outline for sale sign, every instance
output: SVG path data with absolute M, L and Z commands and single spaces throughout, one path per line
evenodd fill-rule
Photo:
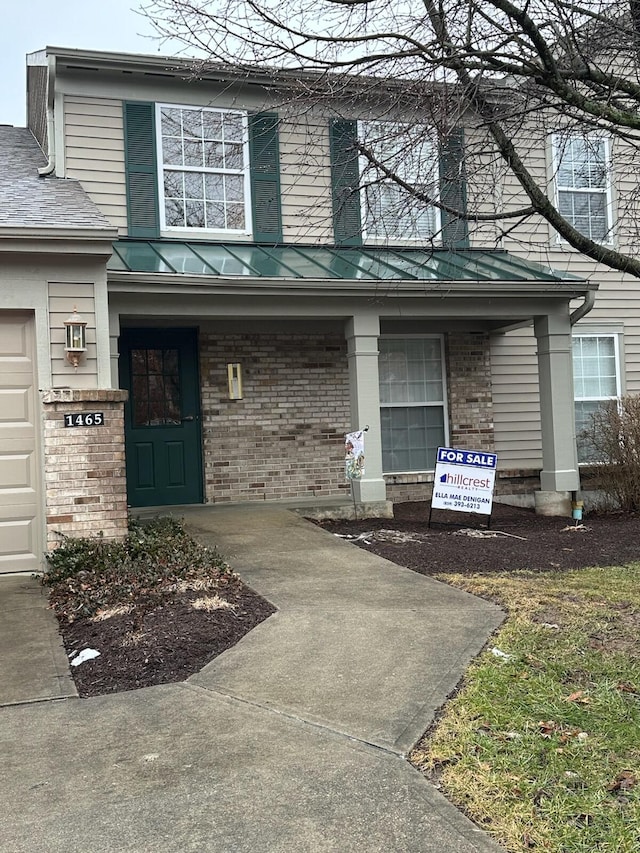
M 431 509 L 443 509 L 491 515 L 497 458 L 495 454 L 471 450 L 460 450 L 440 447 L 437 451 L 434 486 Z

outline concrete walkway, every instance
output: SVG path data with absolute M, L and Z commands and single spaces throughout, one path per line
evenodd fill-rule
M 77 692 L 70 674 L 68 661 L 57 626 L 57 622 L 48 608 L 46 592 L 37 579 L 30 575 L 18 575 L 0 576 L 0 706 L 76 696 Z
M 403 759 L 503 616 L 494 606 L 370 555 L 284 510 L 258 506 L 180 509 L 190 528 L 206 544 L 216 544 L 243 578 L 280 610 L 185 684 L 164 686 L 92 699 L 0 707 L 0 786 L 0 849 L 5 853 L 99 851 L 249 853 L 279 851 L 390 853 L 494 853 L 500 850 L 407 764 Z

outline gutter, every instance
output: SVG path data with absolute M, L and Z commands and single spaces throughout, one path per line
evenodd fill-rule
M 45 227 L 22 225 L 8 226 L 0 225 L 0 236 L 3 240 L 10 239 L 23 241 L 32 240 L 52 241 L 59 240 L 74 240 L 78 241 L 95 240 L 101 240 L 113 243 L 118 236 L 117 229 L 113 226 L 80 226 L 68 225 Z
M 46 165 L 38 169 L 38 173 L 39 177 L 47 177 L 55 172 L 56 164 L 55 141 L 55 127 L 54 110 L 55 92 L 56 60 L 55 56 L 48 56 L 48 63 L 47 94 L 47 135 L 48 161 Z
M 262 293 L 274 290 L 289 294 L 294 293 L 360 293 L 368 291 L 395 297 L 422 295 L 442 299 L 449 297 L 464 298 L 511 298 L 516 300 L 531 297 L 550 297 L 568 300 L 585 296 L 585 289 L 581 287 L 579 292 L 563 291 L 556 282 L 540 281 L 533 282 L 511 281 L 490 282 L 464 281 L 440 281 L 428 282 L 423 279 L 410 280 L 390 279 L 326 279 L 282 277 L 224 276 L 161 272 L 135 272 L 119 269 L 107 269 L 109 283 L 127 286 L 132 284 L 151 288 L 167 286 L 171 288 L 186 286 L 206 287 L 218 289 L 231 288 L 233 293 L 245 292 L 248 288 L 253 292 Z
M 591 311 L 595 304 L 596 290 L 588 290 L 585 294 L 583 303 L 570 314 L 570 325 L 573 326 L 587 314 Z

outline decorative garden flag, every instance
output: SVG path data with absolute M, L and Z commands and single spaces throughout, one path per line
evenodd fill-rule
M 365 473 L 364 465 L 365 461 L 364 450 L 364 429 L 359 431 L 346 434 L 345 439 L 345 476 L 347 480 L 361 479 Z

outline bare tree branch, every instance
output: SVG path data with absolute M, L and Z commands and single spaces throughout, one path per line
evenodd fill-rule
M 608 267 L 640 277 L 640 263 L 634 255 L 640 232 L 640 0 L 374 0 L 151 0 L 145 9 L 161 38 L 176 39 L 203 62 L 230 63 L 239 68 L 270 68 L 283 79 L 282 97 L 292 110 L 355 118 L 375 117 L 433 127 L 443 139 L 457 123 L 471 128 L 465 140 L 470 193 L 467 210 L 459 210 L 422 185 L 411 180 L 364 143 L 357 151 L 379 179 L 394 183 L 416 202 L 485 227 L 503 220 L 510 224 L 495 234 L 512 239 L 522 221 L 531 216 L 541 216 L 567 244 Z M 626 241 L 600 243 L 581 232 L 560 207 L 547 172 L 541 173 L 538 165 L 550 133 L 564 131 L 607 136 L 611 141 L 613 177 L 625 178 L 624 188 L 617 188 L 618 232 Z

